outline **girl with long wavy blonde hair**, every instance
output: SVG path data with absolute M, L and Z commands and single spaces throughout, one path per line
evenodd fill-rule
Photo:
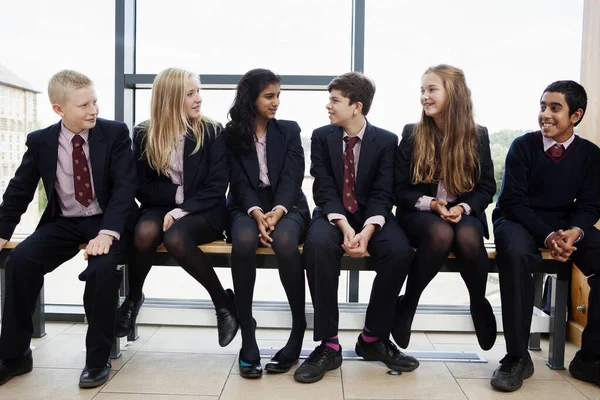
M 177 68 L 169 68 L 158 74 L 153 84 L 151 103 L 151 119 L 147 121 L 147 133 L 144 153 L 149 165 L 161 175 L 169 176 L 169 167 L 173 154 L 182 132 L 189 132 L 196 143 L 192 154 L 197 153 L 202 147 L 204 140 L 204 134 L 208 127 L 212 128 L 212 133 L 218 129 L 218 123 L 200 113 L 197 118 L 192 118 L 186 113 L 185 102 L 188 95 L 186 91 L 186 85 L 189 80 L 193 80 L 200 84 L 199 78 L 191 72 Z
M 489 237 L 485 210 L 492 201 L 496 190 L 487 129 L 475 123 L 471 95 L 463 71 L 453 66 L 442 64 L 427 69 L 422 77 L 421 92 L 422 113 L 419 123 L 406 125 L 396 154 L 395 171 L 395 190 L 398 221 L 407 233 L 412 245 L 418 249 L 408 279 L 406 293 L 398 299 L 392 333 L 396 342 L 403 348 L 407 348 L 410 338 L 412 321 L 422 292 L 439 271 L 451 250 L 460 262 L 461 274 L 469 292 L 471 313 L 480 346 L 486 351 L 494 345 L 496 337 L 496 322 L 491 305 L 485 297 L 489 261 L 482 237 Z
M 137 197 L 141 204 L 141 216 L 135 228 L 134 237 L 135 258 L 129 269 L 129 295 L 119 309 L 116 327 L 118 337 L 134 334 L 135 321 L 144 299 L 142 288 L 147 275 L 151 269 L 154 254 L 161 242 L 177 263 L 207 290 L 216 308 L 219 345 L 226 346 L 234 337 L 238 328 L 237 312 L 232 290 L 224 290 L 209 260 L 198 245 L 222 239 L 227 219 L 225 204 L 225 194 L 229 179 L 226 143 L 219 124 L 201 114 L 200 82 L 197 75 L 183 69 L 169 68 L 158 74 L 154 81 L 151 102 L 151 119 L 134 128 L 134 152 L 136 157 L 139 186 Z

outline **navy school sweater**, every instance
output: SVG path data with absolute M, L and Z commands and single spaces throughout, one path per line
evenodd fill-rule
M 544 241 L 549 234 L 558 229 L 567 229 L 573 226 L 578 226 L 585 231 L 593 226 L 600 217 L 600 149 L 594 143 L 577 136 L 565 153 L 564 157 L 558 163 L 545 153 L 543 148 L 541 131 L 528 133 L 515 139 L 512 144 L 507 155 L 502 186 L 496 208 L 491 216 L 495 227 L 505 218 L 523 225 L 532 235 L 540 247 L 544 246 Z

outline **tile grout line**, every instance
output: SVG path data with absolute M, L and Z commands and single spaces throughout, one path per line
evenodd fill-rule
M 443 364 L 452 377 L 455 382 L 465 397 L 465 399 L 469 399 L 469 396 L 467 395 L 462 387 L 448 366 L 446 362 L 443 363 Z
M 561 375 L 565 381 L 569 383 L 572 387 L 584 397 L 587 399 L 592 400 L 594 400 L 588 396 L 584 393 L 576 386 L 569 380 L 564 377 Z
M 230 368 L 224 383 L 220 393 L 218 396 L 218 399 L 220 400 L 223 394 L 225 388 L 232 373 L 232 371 L 235 365 L 236 359 L 235 355 Z
M 162 325 L 161 325 L 149 336 L 148 340 L 144 344 L 140 346 L 140 349 L 136 350 L 127 361 L 125 361 L 121 367 L 117 370 L 115 370 L 115 374 L 111 377 L 109 379 L 101 388 L 96 396 L 101 393 L 112 393 L 110 392 L 103 392 L 103 391 L 111 380 L 126 366 L 141 349 L 147 342 L 149 340 L 156 334 Z M 111 365 L 111 370 L 112 368 L 112 363 Z

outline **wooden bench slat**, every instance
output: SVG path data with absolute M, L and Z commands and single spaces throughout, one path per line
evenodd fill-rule
M 203 251 L 208 254 L 231 254 L 231 244 L 224 241 L 217 241 L 197 246 Z M 489 259 L 496 259 L 496 250 L 493 244 L 485 244 Z M 274 255 L 272 248 L 258 247 L 256 254 L 259 255 Z M 552 260 L 552 258 L 549 250 L 540 248 L 543 260 Z M 4 247 L 6 249 L 14 249 L 21 241 L 8 241 Z M 157 252 L 162 253 L 168 252 L 162 245 L 158 247 Z M 86 245 L 84 243 L 78 247 L 82 250 L 84 250 Z M 454 254 L 450 252 L 448 258 L 455 258 Z M 299 245 L 300 252 L 303 249 L 303 245 Z M 346 253 L 345 256 L 349 256 Z

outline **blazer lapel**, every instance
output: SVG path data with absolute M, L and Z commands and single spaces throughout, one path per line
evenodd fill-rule
M 332 127 L 332 132 L 327 138 L 328 148 L 335 178 L 339 187 L 340 193 L 343 191 L 343 153 L 344 149 L 342 144 L 343 138 L 343 131 L 341 127 L 334 126 L 336 127 Z
M 367 122 L 367 124 L 361 145 L 358 163 L 358 167 L 355 191 L 362 187 L 367 183 L 369 170 L 375 156 L 376 150 L 375 140 L 376 136 L 376 132 L 372 125 Z
M 104 133 L 100 127 L 101 126 L 97 123 L 95 127 L 89 131 L 89 143 L 90 163 L 94 182 L 94 186 L 96 197 L 99 201 L 100 205 L 102 206 L 101 198 L 103 198 L 103 185 L 105 173 L 105 163 L 107 148 L 105 141 Z
M 58 158 L 58 144 L 62 121 L 60 121 L 51 128 L 46 138 L 47 151 L 42 151 L 40 154 L 40 159 L 41 177 L 50 202 L 54 190 L 56 179 L 56 174 Z
M 280 171 L 283 166 L 284 159 L 283 142 L 282 133 L 274 122 L 270 121 L 268 126 L 266 142 L 267 158 L 267 165 L 269 178 L 273 191 L 275 191 L 277 187 Z
M 246 154 L 242 154 L 240 157 L 248 176 L 250 179 L 254 189 L 258 189 L 259 181 L 259 174 L 258 159 L 256 151 L 251 151 Z
M 189 197 L 188 189 L 193 187 L 193 183 L 198 170 L 200 161 L 204 152 L 204 145 L 197 153 L 192 155 L 192 153 L 196 145 L 196 141 L 190 137 L 190 131 L 184 140 L 183 171 L 184 198 Z

